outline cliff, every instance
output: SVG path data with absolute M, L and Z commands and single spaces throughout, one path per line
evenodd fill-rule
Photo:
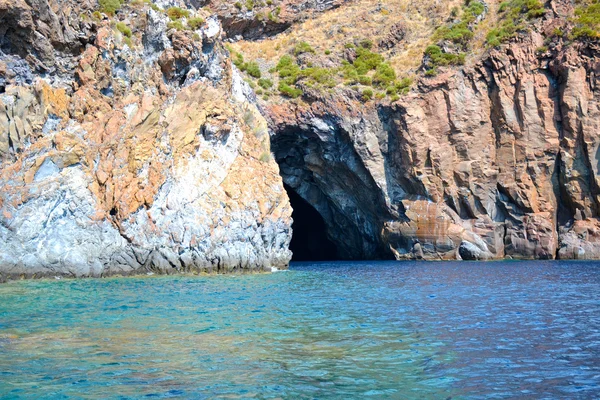
M 317 209 L 327 222 L 330 238 L 334 240 L 341 256 L 352 258 L 386 258 L 391 252 L 397 259 L 416 258 L 434 259 L 551 258 L 595 258 L 599 257 L 598 194 L 599 138 L 598 134 L 597 47 L 585 45 L 564 49 L 540 59 L 535 53 L 542 39 L 533 35 L 521 42 L 509 45 L 504 52 L 494 51 L 474 67 L 450 71 L 422 82 L 414 92 L 391 104 L 362 104 L 347 97 L 327 97 L 308 104 L 289 104 L 268 106 L 276 132 L 272 143 L 285 182 Z
M 344 259 L 600 259 L 599 147 L 598 36 L 594 1 L 444 1 L 373 0 L 343 1 L 277 0 L 266 2 L 99 0 L 0 0 L 0 278 L 60 275 L 83 276 L 142 273 L 259 271 L 286 267 L 291 258 L 292 214 L 289 198 L 303 203 L 295 210 L 304 230 L 312 222 L 327 234 L 316 242 L 331 242 L 335 250 L 320 252 Z
M 386 53 L 388 41 L 374 40 L 362 49 L 356 38 L 341 50 L 315 46 L 299 56 L 297 43 L 290 52 L 297 55 L 298 80 L 291 80 L 279 70 L 279 82 L 294 84 L 301 96 L 294 101 L 289 91 L 261 100 L 274 130 L 272 144 L 285 183 L 320 212 L 340 258 L 453 259 L 595 259 L 600 257 L 600 232 L 598 203 L 600 158 L 599 141 L 598 45 L 593 35 L 575 38 L 576 16 L 587 12 L 568 1 L 552 1 L 529 8 L 521 1 L 505 2 L 516 11 L 505 16 L 495 2 L 484 3 L 469 21 L 469 30 L 455 42 L 457 28 L 473 6 L 464 6 L 463 18 L 453 8 L 451 20 L 432 34 L 448 63 L 435 62 L 435 53 L 423 44 L 424 58 L 414 70 L 414 85 L 401 96 L 386 97 L 385 86 L 379 100 L 370 98 L 379 86 L 374 83 L 380 68 L 353 81 L 346 72 L 349 65 L 358 66 L 356 47 L 373 59 L 377 52 L 391 61 L 411 46 L 401 34 L 393 52 Z M 520 18 L 521 27 L 502 43 L 491 43 L 499 34 L 484 24 L 494 10 L 500 14 L 496 19 Z M 337 53 L 342 59 L 341 74 L 331 73 L 333 84 L 321 85 L 313 78 L 315 66 L 324 67 L 323 50 L 333 64 Z M 446 66 L 459 58 L 461 49 L 468 52 L 463 66 Z M 476 40 L 487 31 L 488 45 L 478 50 Z M 250 55 L 257 45 L 248 42 L 238 47 Z
M 19 276 L 100 276 L 149 272 L 217 272 L 270 270 L 274 267 L 285 268 L 290 258 L 291 210 L 275 163 L 271 156 L 266 122 L 252 101 L 252 93 L 231 64 L 221 42 L 221 29 L 218 20 L 207 14 L 187 15 L 188 29 L 178 29 L 166 11 L 145 2 L 124 4 L 115 17 L 109 8 L 100 14 L 96 1 L 76 2 L 61 0 L 1 0 L 0 7 L 2 50 L 0 57 L 0 188 L 0 279 Z

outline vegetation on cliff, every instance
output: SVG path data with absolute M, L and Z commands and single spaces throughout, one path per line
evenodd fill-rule
M 294 25 L 287 31 L 260 41 L 243 40 L 232 44 L 232 50 L 243 55 L 244 59 L 256 62 L 261 68 L 261 76 L 274 82 L 273 88 L 267 89 L 259 86 L 261 94 L 272 101 L 280 97 L 298 97 L 300 92 L 309 96 L 334 92 L 341 90 L 357 98 L 368 99 L 369 90 L 374 92 L 372 98 L 385 98 L 393 100 L 406 93 L 420 67 L 422 56 L 436 28 L 444 22 L 453 7 L 461 7 L 461 0 L 441 2 L 430 0 L 416 3 L 405 0 L 390 0 L 383 2 L 376 0 L 364 0 L 357 2 L 342 2 L 339 8 L 330 9 Z M 276 67 L 284 57 L 289 57 L 294 65 L 283 70 L 283 77 Z M 256 85 L 256 79 L 250 79 Z
M 419 74 L 436 75 L 441 67 L 464 65 L 469 59 L 491 47 L 499 46 L 527 28 L 528 22 L 545 15 L 544 5 L 538 0 L 512 0 L 501 2 L 485 2 L 481 0 L 453 0 L 442 2 L 426 1 L 415 4 L 406 0 L 391 0 L 385 1 L 366 0 L 350 4 L 345 4 L 338 10 L 330 10 L 309 20 L 292 26 L 290 31 L 259 41 L 239 41 L 232 46 L 234 52 L 252 60 L 260 67 L 260 73 L 249 74 L 253 78 L 266 77 L 275 82 L 276 92 L 261 87 L 260 92 L 266 99 L 275 94 L 295 98 L 307 93 L 326 92 L 336 88 L 350 87 L 364 100 L 375 98 L 396 100 L 400 94 L 406 93 L 406 81 Z M 290 63 L 281 72 L 277 67 L 282 60 Z M 373 96 L 363 95 L 366 89 L 374 91 Z
M 596 39 L 600 37 L 600 2 L 597 0 L 579 0 L 577 3 L 577 7 L 575 10 L 575 17 L 573 18 L 574 26 L 572 33 L 573 38 L 578 39 Z
M 494 28 L 488 33 L 486 38 L 489 46 L 498 46 L 502 43 L 507 41 L 516 36 L 519 31 L 525 29 L 527 20 L 542 17 L 545 13 L 543 3 L 538 0 L 512 0 L 502 2 L 498 9 L 500 22 L 498 27 Z

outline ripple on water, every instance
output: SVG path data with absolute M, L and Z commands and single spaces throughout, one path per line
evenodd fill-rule
M 290 272 L 256 276 L 171 277 L 13 282 L 0 286 L 0 397 L 25 398 L 87 397 L 104 398 L 111 395 L 129 398 L 153 397 L 166 398 L 398 398 L 599 398 L 600 390 L 600 263 L 562 262 L 414 263 L 379 262 L 375 263 L 305 263 L 293 265 Z

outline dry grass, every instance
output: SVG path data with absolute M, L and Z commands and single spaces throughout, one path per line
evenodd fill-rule
M 401 75 L 414 70 L 420 65 L 424 49 L 430 44 L 430 38 L 436 28 L 446 21 L 452 8 L 462 4 L 462 0 L 359 0 L 334 10 L 329 11 L 296 25 L 289 31 L 272 38 L 254 42 L 250 41 L 242 41 L 234 44 L 234 49 L 244 54 L 247 59 L 263 59 L 274 63 L 283 55 L 289 53 L 296 43 L 306 41 L 316 50 L 317 54 L 324 54 L 326 50 L 331 51 L 331 57 L 341 56 L 346 43 L 368 38 L 376 43 L 387 35 L 394 24 L 401 22 L 406 28 L 406 37 L 396 48 L 381 52 Z
M 279 101 L 280 94 L 277 90 L 278 75 L 271 70 L 285 54 L 294 54 L 294 49 L 299 43 L 307 42 L 314 51 L 309 66 L 315 61 L 316 65 L 334 69 L 341 66 L 347 51 L 345 44 L 352 43 L 356 45 L 368 38 L 373 44 L 373 51 L 384 56 L 386 62 L 393 67 L 399 79 L 406 77 L 415 78 L 422 64 L 424 52 L 427 46 L 438 42 L 432 38 L 438 27 L 460 21 L 460 12 L 452 19 L 453 9 L 461 9 L 466 0 L 356 0 L 340 7 L 314 16 L 294 25 L 287 31 L 274 37 L 258 41 L 240 41 L 231 46 L 234 51 L 243 54 L 246 61 L 257 61 L 261 68 L 264 78 L 272 79 L 275 83 L 272 89 L 264 91 L 266 101 L 270 95 L 272 101 Z M 486 38 L 489 31 L 498 25 L 498 8 L 502 0 L 486 0 L 487 14 L 474 28 L 474 35 L 465 48 L 467 64 L 472 64 L 478 60 L 487 49 Z M 395 26 L 402 26 L 405 31 L 405 37 L 389 50 L 377 46 L 382 39 L 388 39 Z M 371 90 L 371 84 L 363 82 L 359 85 L 345 80 L 338 72 L 337 85 L 344 83 L 360 92 L 366 88 Z M 386 97 L 386 88 L 372 86 L 378 98 Z M 367 76 L 372 77 L 372 71 Z M 393 102 L 393 96 L 388 93 Z

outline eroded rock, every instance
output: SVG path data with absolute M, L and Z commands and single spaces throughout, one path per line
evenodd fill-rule
M 32 84 L 10 78 L 0 101 L 0 278 L 61 275 L 80 276 L 144 273 L 262 271 L 286 267 L 290 259 L 291 209 L 276 164 L 271 158 L 266 121 L 245 95 L 252 92 L 236 74 L 214 29 L 185 32 L 167 29 L 166 20 L 148 6 L 120 11 L 120 17 L 134 32 L 129 40 L 106 20 L 97 22 L 96 35 L 81 54 L 71 54 L 72 72 L 64 70 L 59 80 L 34 75 Z M 70 42 L 70 29 L 60 17 L 48 12 L 61 39 Z M 9 27 L 26 38 L 31 24 L 25 13 Z M 28 3 L 8 3 L 9 13 L 26 12 Z M 27 54 L 16 51 L 9 57 L 23 59 Z M 26 59 L 34 72 L 38 61 Z
M 516 258 L 521 259 L 596 258 L 598 254 L 597 232 L 600 152 L 598 82 L 598 46 L 592 43 L 577 43 L 554 50 L 550 59 L 540 60 L 536 52 L 544 38 L 533 30 L 528 36 L 490 52 L 472 67 L 445 71 L 436 77 L 421 79 L 416 90 L 392 104 L 362 103 L 340 91 L 333 93 L 310 93 L 310 104 L 285 103 L 266 106 L 275 132 L 273 144 L 285 183 L 321 213 L 328 227 L 328 236 L 348 258 L 447 259 L 481 259 Z

